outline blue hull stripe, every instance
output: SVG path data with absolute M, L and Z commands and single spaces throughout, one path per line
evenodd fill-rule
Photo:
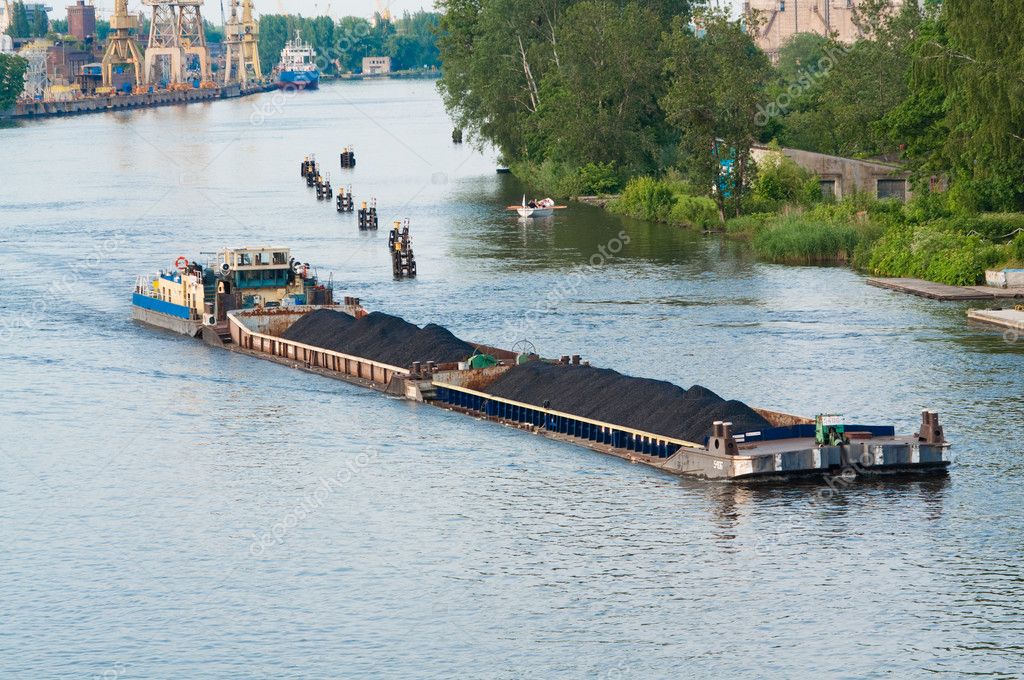
M 139 307 L 152 311 L 188 320 L 192 318 L 191 310 L 187 307 L 142 295 L 138 293 L 133 293 L 132 304 Z

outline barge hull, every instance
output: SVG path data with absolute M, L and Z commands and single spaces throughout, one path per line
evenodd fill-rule
M 174 316 L 132 305 L 132 316 L 134 320 L 144 324 L 181 334 L 194 338 L 198 336 L 202 329 L 202 324 L 198 321 Z
M 643 464 L 674 475 L 725 481 L 751 481 L 833 474 L 873 475 L 903 473 L 943 473 L 950 464 L 948 443 L 926 443 L 915 437 L 896 437 L 890 428 L 859 426 L 854 439 L 845 446 L 817 446 L 812 436 L 757 441 L 754 433 L 737 435 L 729 453 L 706 444 L 688 442 L 505 399 L 467 387 L 500 367 L 479 370 L 439 371 L 431 377 L 415 376 L 409 370 L 288 340 L 280 336 L 293 321 L 316 307 L 228 312 L 231 340 L 227 349 L 468 415 Z

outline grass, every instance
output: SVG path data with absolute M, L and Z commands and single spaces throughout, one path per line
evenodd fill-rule
M 836 225 L 803 215 L 791 215 L 774 221 L 757 232 L 752 239 L 752 247 L 759 258 L 770 262 L 790 264 L 816 264 L 846 261 L 851 257 L 859 239 L 858 231 L 850 224 Z

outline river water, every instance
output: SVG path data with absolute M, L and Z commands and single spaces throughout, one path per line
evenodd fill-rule
M 965 307 L 877 291 L 849 270 L 757 264 L 738 244 L 575 205 L 552 220 L 524 226 L 502 208 L 523 195 L 512 177 L 496 174 L 493 154 L 450 144 L 451 127 L 431 80 L 329 84 L 321 92 L 35 122 L 0 130 L 0 358 L 0 676 L 137 678 L 340 677 L 606 678 L 717 677 L 1020 677 L 1024 668 L 1024 444 L 1024 343 L 966 323 Z M 579 353 L 599 366 L 714 389 L 728 398 L 802 414 L 838 411 L 859 422 L 891 423 L 911 432 L 925 407 L 939 410 L 957 461 L 947 478 L 744 486 L 682 480 L 616 459 L 202 345 L 132 323 L 128 304 L 135 276 L 222 246 L 283 244 L 370 308 L 448 325 L 457 335 L 504 346 L 526 338 L 545 356 Z M 369 235 L 313 197 L 297 175 L 300 159 L 316 152 L 334 182 L 351 183 L 357 199 L 378 198 L 383 228 Z M 384 224 L 409 217 L 421 276 L 413 281 L 392 281 Z M 342 175 L 336 153 L 354 144 L 358 168 Z

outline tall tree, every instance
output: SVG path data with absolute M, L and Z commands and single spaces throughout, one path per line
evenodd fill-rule
M 1024 19 L 1019 0 L 990 0 L 986 2 L 967 0 L 944 0 L 943 12 L 948 38 L 945 44 L 936 39 L 931 53 L 922 56 L 938 68 L 948 92 L 944 107 L 947 114 L 946 123 L 950 132 L 946 146 L 946 155 L 963 190 L 972 197 L 973 207 L 983 209 L 1024 210 L 1024 49 Z
M 27 10 L 24 2 L 14 2 L 11 8 L 11 20 L 7 30 L 8 35 L 14 38 L 25 38 L 32 37 L 31 31 L 32 29 L 29 22 Z
M 664 91 L 661 78 L 662 56 L 658 44 L 650 41 L 651 26 L 657 25 L 658 15 L 633 1 L 621 7 L 608 0 L 587 0 L 574 5 L 565 12 L 558 50 L 558 67 L 548 71 L 541 84 L 536 129 L 540 138 L 538 143 L 546 157 L 578 166 L 591 162 L 615 162 L 631 172 L 649 172 L 657 169 L 663 120 L 657 101 Z
M 24 76 L 28 66 L 28 62 L 24 58 L 9 54 L 0 54 L 0 113 L 12 107 L 24 89 Z
M 49 23 L 48 16 L 42 5 L 38 4 L 34 9 L 31 33 L 35 37 L 45 37 L 49 29 Z
M 772 71 L 768 58 L 754 43 L 741 24 L 720 11 L 711 10 L 698 14 L 698 24 L 703 28 L 699 37 L 680 19 L 674 20 L 671 33 L 666 37 L 668 90 L 661 103 L 668 120 L 681 131 L 680 151 L 682 168 L 697 186 L 715 187 L 714 194 L 722 220 L 729 214 L 740 215 L 744 196 L 752 175 L 750 152 L 758 131 L 757 106 L 763 100 Z
M 863 0 L 858 7 L 856 20 L 865 36 L 851 46 L 830 40 L 822 46 L 822 55 L 815 63 L 802 65 L 795 69 L 784 61 L 779 88 L 770 101 L 787 103 L 777 136 L 781 145 L 845 156 L 863 156 L 896 151 L 887 131 L 879 122 L 906 98 L 909 92 L 908 84 L 913 67 L 914 43 L 923 20 L 922 11 L 917 2 L 908 2 L 895 11 L 890 0 Z M 792 48 L 803 51 L 804 46 Z

